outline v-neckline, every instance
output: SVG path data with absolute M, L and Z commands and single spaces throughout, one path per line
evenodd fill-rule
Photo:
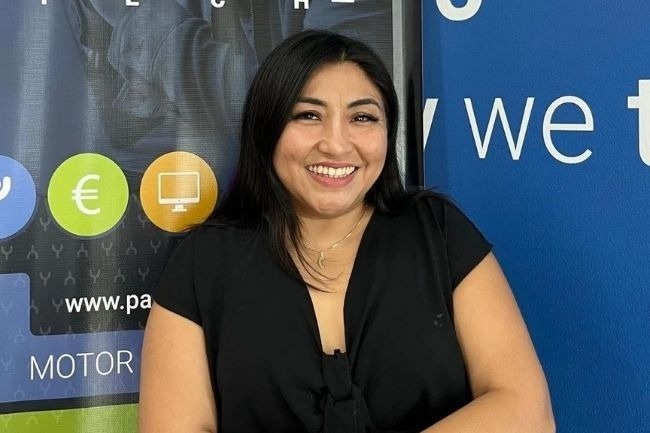
M 349 309 L 349 303 L 351 296 L 351 292 L 356 291 L 355 287 L 361 285 L 358 280 L 365 274 L 359 270 L 368 264 L 366 260 L 368 245 L 372 236 L 372 232 L 379 216 L 378 211 L 374 209 L 362 234 L 357 252 L 354 259 L 351 272 L 345 292 L 343 303 L 343 331 L 346 350 L 341 352 L 340 348 L 335 348 L 333 353 L 326 353 L 324 349 L 321 337 L 321 332 L 318 323 L 315 307 L 307 286 L 301 284 L 302 287 L 303 299 L 306 303 L 309 311 L 309 325 L 312 329 L 314 335 L 319 353 L 322 357 L 335 357 L 337 351 L 341 354 L 347 355 L 351 350 L 351 335 L 346 313 Z

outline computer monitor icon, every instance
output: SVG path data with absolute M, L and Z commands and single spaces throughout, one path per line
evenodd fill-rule
M 173 204 L 172 212 L 186 212 L 187 208 L 183 205 L 190 204 L 194 204 L 200 202 L 200 176 L 199 172 L 162 172 L 158 174 L 158 203 L 162 205 Z

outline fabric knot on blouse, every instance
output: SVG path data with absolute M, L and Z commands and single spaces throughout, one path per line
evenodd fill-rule
M 323 377 L 326 388 L 326 393 L 323 399 L 323 433 L 372 433 L 377 432 L 370 420 L 368 412 L 361 388 L 352 382 L 350 367 L 347 354 L 336 349 L 333 355 L 324 354 L 322 363 Z

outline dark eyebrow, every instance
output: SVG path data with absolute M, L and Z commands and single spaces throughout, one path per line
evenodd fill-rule
M 309 97 L 302 96 L 297 99 L 297 103 L 305 103 L 326 107 L 326 103 L 325 102 L 317 98 Z
M 374 105 L 381 110 L 382 110 L 382 108 L 380 104 L 373 98 L 364 98 L 352 102 L 348 104 L 348 108 L 352 108 L 364 105 Z
M 382 108 L 380 104 L 373 98 L 361 98 L 363 99 L 356 100 L 352 102 L 347 105 L 348 108 L 352 108 L 364 105 L 374 105 L 381 110 Z M 327 106 L 326 102 L 317 98 L 302 96 L 297 99 L 297 103 L 306 103 L 315 105 L 325 107 Z

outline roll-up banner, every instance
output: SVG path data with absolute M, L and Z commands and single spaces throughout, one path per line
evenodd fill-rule
M 3 0 L 0 31 L 0 426 L 0 432 L 136 432 L 141 340 L 151 302 L 151 293 L 168 256 L 188 228 L 206 218 L 229 186 L 238 153 L 238 125 L 247 87 L 261 60 L 283 39 L 307 27 L 328 29 L 362 40 L 375 49 L 392 72 L 403 108 L 398 154 L 407 184 L 421 184 L 420 33 L 420 2 L 369 0 L 114 0 Z
M 450 194 L 493 243 L 495 253 L 507 275 L 532 336 L 549 383 L 558 433 L 650 433 L 650 224 L 650 1 L 562 0 L 528 1 L 514 0 L 423 0 L 423 78 L 426 184 Z

